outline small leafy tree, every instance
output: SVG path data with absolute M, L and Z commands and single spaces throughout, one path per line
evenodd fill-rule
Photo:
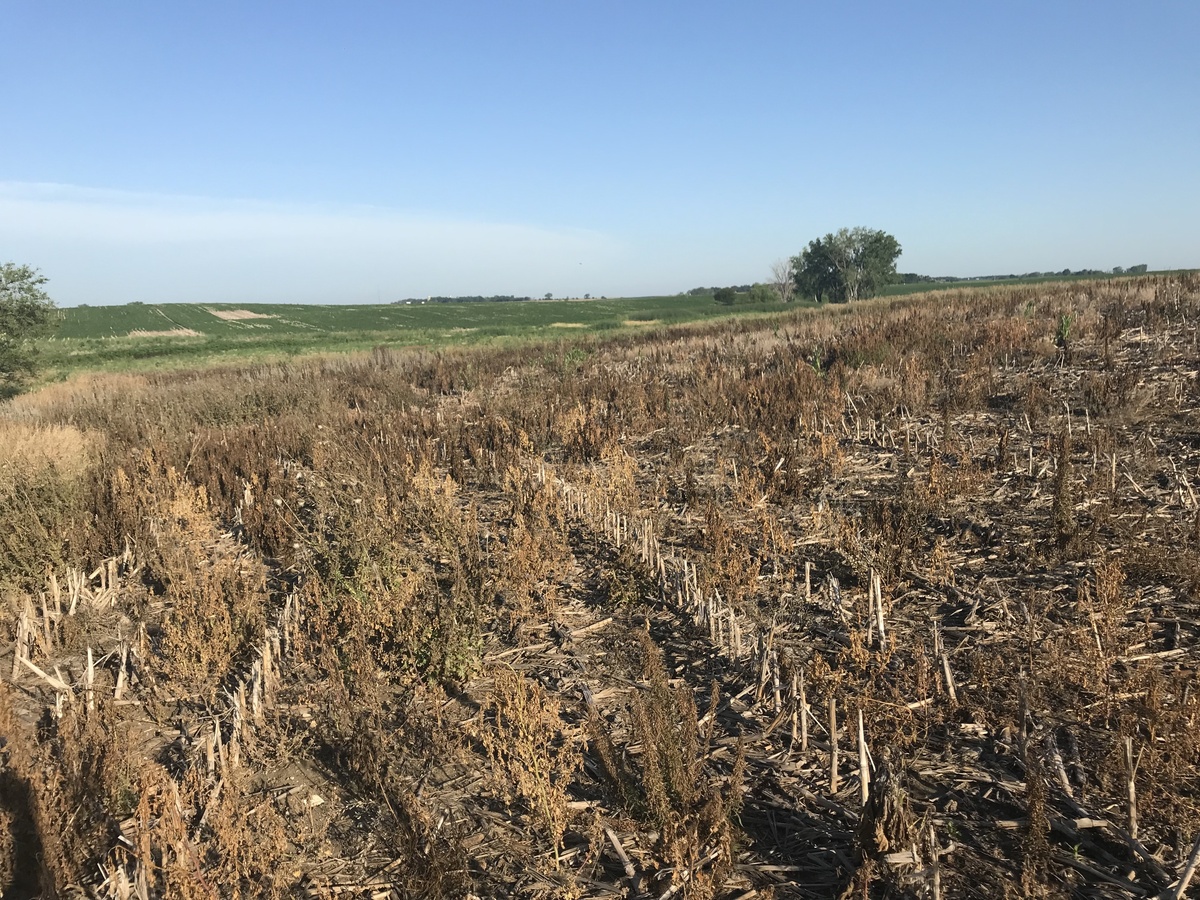
M 778 292 L 771 286 L 761 283 L 756 283 L 752 285 L 747 297 L 748 302 L 753 303 L 773 303 L 779 300 Z
M 792 260 L 797 290 L 822 302 L 826 297 L 839 302 L 846 302 L 874 296 L 882 287 L 896 279 L 896 261 L 901 253 L 901 247 L 893 236 L 880 230 L 858 227 L 851 229 L 845 228 L 810 242 L 807 248 Z
M 736 292 L 731 288 L 719 288 L 714 293 L 714 299 L 716 303 L 723 305 L 732 305 L 736 302 L 737 298 Z
M 42 287 L 48 280 L 35 269 L 10 263 L 0 264 L 0 396 L 12 396 L 35 370 L 34 339 L 50 332 L 56 322 L 54 303 Z

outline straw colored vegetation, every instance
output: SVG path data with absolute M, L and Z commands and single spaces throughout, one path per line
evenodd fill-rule
M 12 484 L 42 470 L 52 469 L 66 476 L 77 477 L 83 474 L 89 462 L 92 442 L 76 426 L 56 424 L 37 424 L 0 418 L 0 480 Z
M 137 338 L 201 337 L 202 333 L 191 328 L 177 327 L 172 329 L 162 330 L 154 330 L 136 329 L 132 330 L 128 333 L 128 337 Z
M 240 321 L 254 319 L 267 319 L 278 318 L 273 314 L 262 313 L 244 309 L 230 309 L 224 310 L 205 307 L 205 311 L 218 318 L 224 321 Z
M 200 897 L 1183 897 L 1200 854 L 1200 500 L 1199 278 L 1184 276 L 943 293 L 777 316 L 616 333 L 604 341 L 486 349 L 392 350 L 297 363 L 77 379 L 16 400 L 0 411 L 1 614 L 8 649 L 0 661 L 0 889 L 5 896 Z

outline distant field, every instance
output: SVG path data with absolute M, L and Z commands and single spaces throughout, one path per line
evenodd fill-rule
M 1105 276 L 1075 276 L 1052 275 L 1025 278 L 965 280 L 952 282 L 900 283 L 885 286 L 881 292 L 881 296 L 905 296 L 913 294 L 944 290 L 993 288 L 1043 284 L 1052 282 L 1096 280 Z M 1132 276 L 1106 276 L 1109 278 L 1130 277 Z
M 43 345 L 42 360 L 47 369 L 60 374 L 80 370 L 172 367 L 247 357 L 270 357 L 371 348 L 380 345 L 438 345 L 493 342 L 517 339 L 552 340 L 563 337 L 784 310 L 778 304 L 740 304 L 734 307 L 718 306 L 710 295 L 651 297 L 580 301 L 536 301 L 489 303 L 444 303 L 383 305 L 143 304 L 65 309 L 58 333 Z
M 715 304 L 712 293 L 705 294 L 590 300 L 362 305 L 238 304 L 135 304 L 64 309 L 60 329 L 42 345 L 41 362 L 49 379 L 80 371 L 178 368 L 245 359 L 273 359 L 320 353 L 362 350 L 378 346 L 438 346 L 566 339 L 734 316 L 780 313 L 810 304 L 739 303 L 731 307 Z M 893 285 L 883 291 L 885 297 L 934 291 L 1008 287 L 1066 280 L 1096 280 L 1070 276 L 1049 276 L 1038 278 Z
M 1118 275 L 1073 275 L 1051 274 L 1029 277 L 983 279 L 948 282 L 932 282 L 888 285 L 881 292 L 881 296 L 897 296 L 945 290 L 980 288 L 996 288 L 1076 281 L 1104 281 L 1116 279 L 1127 279 L 1157 275 L 1181 274 L 1195 270 L 1182 269 L 1157 271 L 1140 275 L 1126 273 Z

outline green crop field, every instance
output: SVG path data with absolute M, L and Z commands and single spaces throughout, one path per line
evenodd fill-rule
M 733 316 L 778 314 L 812 304 L 739 303 L 728 307 L 715 303 L 712 293 L 705 294 L 587 300 L 341 305 L 265 304 L 140 304 L 68 308 L 61 311 L 60 327 L 40 348 L 40 363 L 47 379 L 56 379 L 79 371 L 179 368 L 248 359 L 270 360 L 305 355 L 363 350 L 379 346 L 440 346 L 576 339 Z M 1009 287 L 1075 279 L 1069 276 L 1048 276 L 1044 278 L 893 285 L 883 291 L 885 298 L 934 291 Z
M 316 353 L 367 349 L 380 345 L 401 346 L 504 342 L 512 340 L 554 340 L 626 329 L 641 329 L 723 317 L 785 311 L 777 304 L 741 304 L 731 307 L 716 305 L 711 294 L 693 296 L 645 297 L 608 300 L 390 304 L 386 305 L 140 304 L 63 309 L 60 327 L 41 347 L 41 362 L 47 371 L 60 376 L 74 371 L 178 367 L 247 358 L 274 358 Z

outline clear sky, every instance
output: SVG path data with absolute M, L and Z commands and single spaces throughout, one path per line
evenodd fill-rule
M 0 259 L 37 266 L 60 304 L 169 301 L 360 302 L 439 294 L 634 295 L 765 280 L 773 260 L 798 253 L 810 239 L 846 225 L 889 230 L 902 243 L 901 271 L 964 275 L 1149 263 L 1151 268 L 1200 266 L 1200 2 L 850 0 L 826 3 L 681 0 L 499 2 L 76 2 L 0 0 L 5 40 L 0 59 Z

